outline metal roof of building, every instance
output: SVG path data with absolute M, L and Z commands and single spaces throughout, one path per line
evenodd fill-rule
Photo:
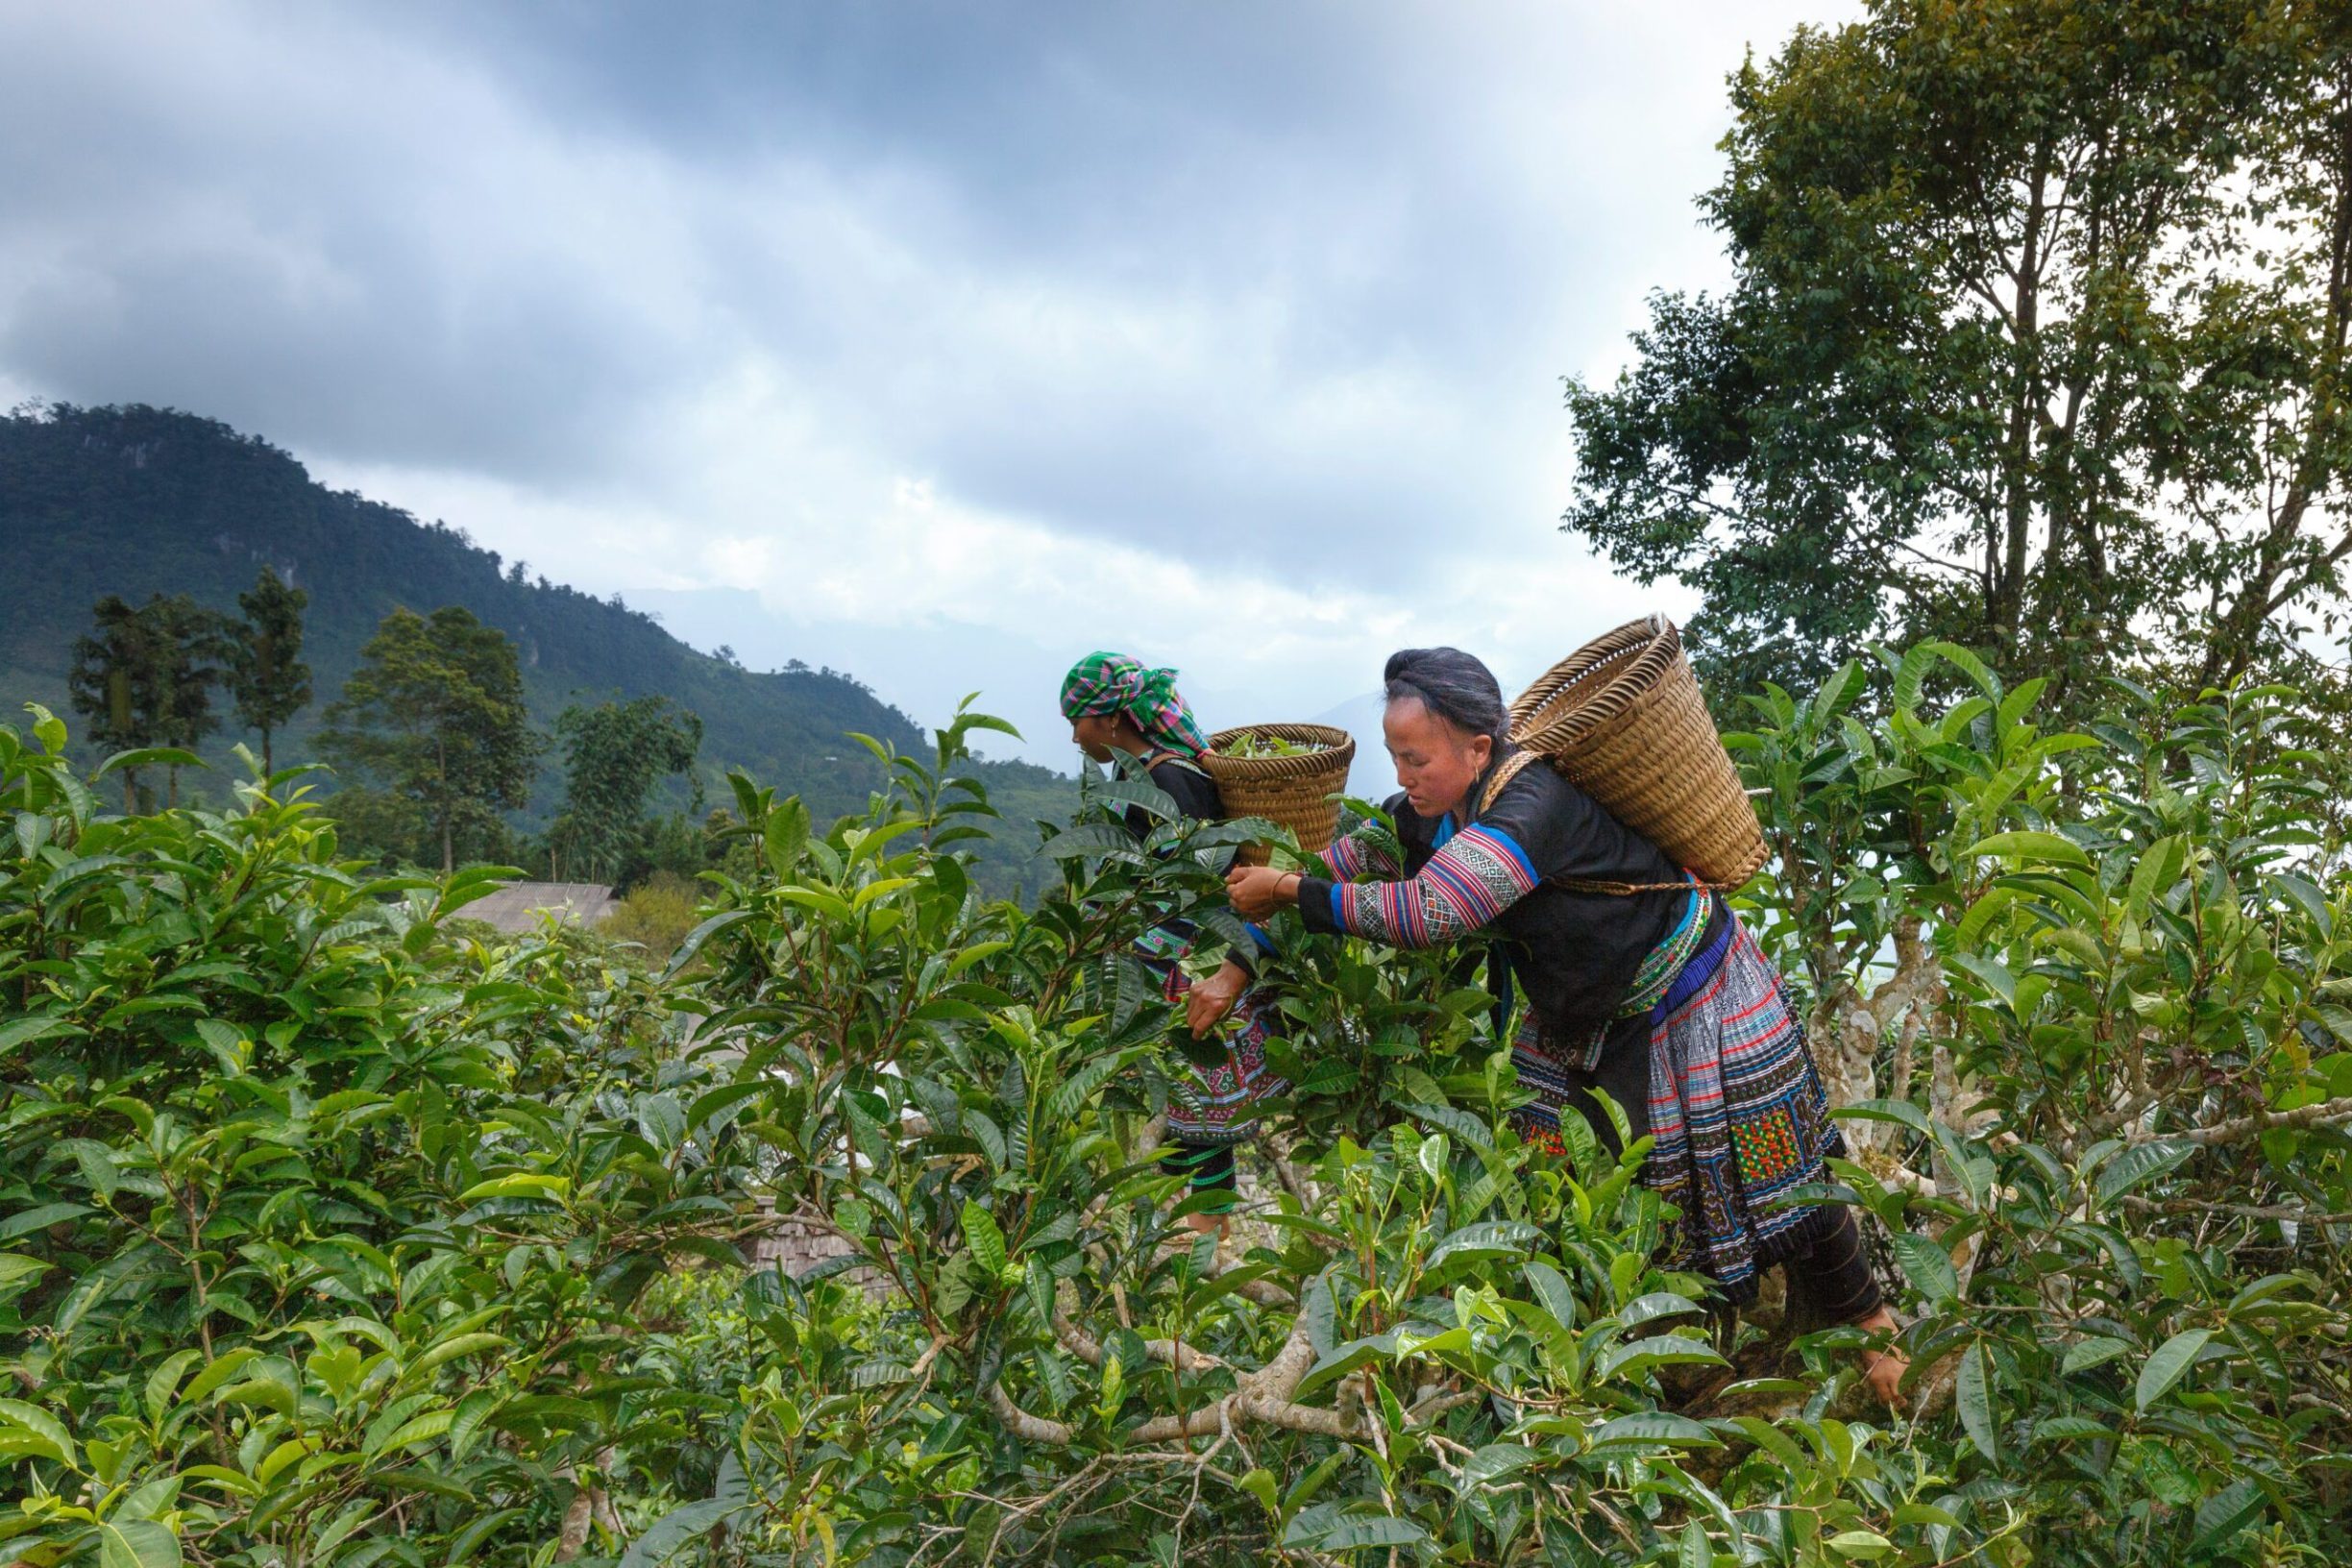
M 565 923 L 594 925 L 607 917 L 616 905 L 610 886 L 579 883 L 524 882 L 509 885 L 461 908 L 458 918 L 481 920 L 512 935 L 535 928 L 550 914 Z

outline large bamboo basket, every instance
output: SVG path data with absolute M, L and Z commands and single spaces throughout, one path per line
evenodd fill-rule
M 1259 817 L 1291 828 L 1304 850 L 1319 854 L 1334 841 L 1339 818 L 1339 796 L 1343 794 L 1357 745 L 1346 730 L 1325 725 L 1278 723 L 1243 726 L 1216 732 L 1199 762 L 1217 786 L 1224 813 L 1230 818 Z M 1319 746 L 1324 749 L 1298 755 L 1248 758 L 1222 755 L 1223 747 L 1252 736 L 1269 736 L 1291 744 Z M 1271 857 L 1267 845 L 1248 844 L 1237 854 L 1237 865 L 1265 865 Z
M 1769 854 L 1754 812 L 1713 723 L 1672 621 L 1654 615 L 1618 627 L 1588 644 L 1541 676 L 1511 705 L 1513 741 L 1540 754 L 1624 822 L 1655 843 L 1673 860 L 1719 887 L 1737 887 L 1760 870 Z

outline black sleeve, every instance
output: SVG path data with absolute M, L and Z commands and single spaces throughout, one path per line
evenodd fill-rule
M 1212 821 L 1222 820 L 1224 815 L 1214 781 L 1204 771 L 1170 758 L 1164 758 L 1149 770 L 1148 776 L 1151 782 L 1170 796 L 1180 814 L 1188 819 Z
M 1207 821 L 1223 821 L 1224 814 L 1214 781 L 1201 768 L 1164 757 L 1148 770 L 1148 780 L 1170 796 L 1179 813 L 1187 819 Z M 1254 978 L 1260 958 L 1274 951 L 1270 940 L 1255 925 L 1249 926 L 1255 945 L 1235 944 L 1226 951 L 1225 958 Z M 1131 806 L 1126 814 L 1129 826 L 1139 839 L 1148 836 L 1153 824 L 1146 814 Z

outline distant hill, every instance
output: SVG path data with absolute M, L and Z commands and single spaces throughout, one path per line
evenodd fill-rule
M 705 725 L 700 771 L 710 803 L 728 799 L 723 772 L 732 765 L 804 797 L 821 816 L 854 810 L 880 777 L 880 767 L 845 734 L 860 731 L 912 751 L 928 747 L 925 731 L 846 674 L 823 670 L 747 671 L 688 648 L 650 617 L 508 564 L 454 527 L 317 483 L 289 453 L 213 420 L 139 405 L 87 409 L 62 406 L 0 419 L 0 552 L 13 588 L 0 625 L 0 697 L 15 723 L 26 699 L 66 712 L 65 682 L 74 640 L 88 629 L 92 602 L 110 593 L 139 602 L 153 593 L 185 593 L 228 612 L 265 563 L 309 593 L 306 645 L 318 697 L 278 743 L 280 759 L 305 757 L 324 706 L 340 689 L 380 620 L 392 609 L 462 605 L 516 641 L 534 719 L 545 727 L 571 701 L 660 693 L 699 713 Z M 990 763 L 982 769 L 1007 815 L 1060 815 L 1072 785 L 1045 769 Z M 560 780 L 551 760 L 522 824 L 541 824 L 560 802 Z M 204 749 L 221 759 L 239 737 L 224 698 L 224 728 Z

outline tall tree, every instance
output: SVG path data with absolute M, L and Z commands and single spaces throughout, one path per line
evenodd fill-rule
M 1727 176 L 1701 204 L 1727 239 L 1735 278 L 1723 296 L 1657 296 L 1632 365 L 1611 387 L 1570 386 L 1580 467 L 1566 523 L 1643 579 L 1674 574 L 1705 595 L 1693 631 L 1720 676 L 1806 681 L 1871 637 L 1951 636 L 2081 694 L 2089 674 L 2125 665 L 2193 687 L 2296 657 L 2307 631 L 2340 616 L 2351 539 L 2352 411 L 2344 383 L 2352 308 L 2352 13 L 2314 0 L 1874 0 L 1859 24 L 1798 32 L 1773 62 L 1735 75 Z
M 237 599 L 244 617 L 233 643 L 229 676 L 240 723 L 260 732 L 264 775 L 274 772 L 273 731 L 312 700 L 311 670 L 302 657 L 306 592 L 291 586 L 265 565 L 252 589 Z
M 418 803 L 432 825 L 445 873 L 454 869 L 456 841 L 472 828 L 494 825 L 497 812 L 525 804 L 532 767 L 543 743 L 529 728 L 516 652 L 504 635 L 458 606 L 446 606 L 424 618 L 403 607 L 384 618 L 338 699 L 328 708 L 321 746 L 340 764 L 377 775 L 393 792 Z
M 210 688 L 219 681 L 225 649 L 222 618 L 186 596 L 155 596 L 135 609 L 117 596 L 107 596 L 94 606 L 95 629 L 76 642 L 68 691 L 75 709 L 89 719 L 92 738 L 115 748 L 168 747 L 191 750 L 219 724 L 210 705 Z M 137 810 L 136 769 L 125 769 L 126 812 Z M 168 804 L 176 806 L 179 765 L 167 763 Z
M 550 830 L 551 863 L 554 875 L 615 878 L 633 855 L 640 853 L 648 832 L 645 802 L 656 779 L 693 767 L 703 730 L 699 717 L 656 695 L 623 702 L 606 701 L 592 707 L 569 706 L 555 723 L 566 760 L 567 795 L 565 808 Z
M 108 595 L 94 605 L 94 630 L 76 640 L 68 684 L 71 705 L 86 722 L 86 734 L 110 751 L 151 747 L 160 742 L 154 682 L 158 658 L 153 646 L 154 623 L 119 596 Z M 124 768 L 122 772 L 126 816 L 138 811 L 136 768 Z
M 231 647 L 228 618 L 183 594 L 168 597 L 154 595 L 138 613 L 152 626 L 149 643 L 157 661 L 154 670 L 157 736 L 162 745 L 192 752 L 221 723 L 211 704 L 212 689 L 226 678 Z M 176 808 L 179 764 L 167 763 L 168 803 Z

